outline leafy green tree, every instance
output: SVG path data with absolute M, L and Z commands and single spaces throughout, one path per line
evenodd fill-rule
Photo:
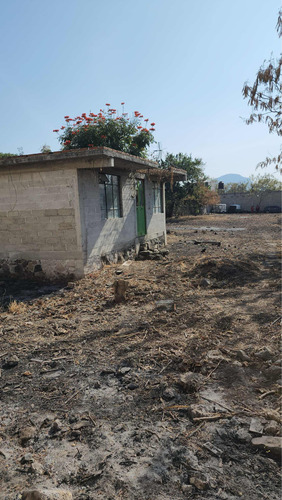
M 199 214 L 207 198 L 209 188 L 205 186 L 205 176 L 203 170 L 204 164 L 201 158 L 192 158 L 191 154 L 189 155 L 181 153 L 175 155 L 168 153 L 165 160 L 161 161 L 160 166 L 162 168 L 168 168 L 171 166 L 185 170 L 187 173 L 187 180 L 184 182 L 174 181 L 172 176 L 170 183 L 166 183 L 166 213 L 167 217 L 176 216 L 180 215 L 184 213 Z
M 143 157 L 147 157 L 147 149 L 154 140 L 153 134 L 155 123 L 152 122 L 148 127 L 149 118 L 145 118 L 140 112 L 135 111 L 131 119 L 127 113 L 123 113 L 119 116 L 116 109 L 110 107 L 110 104 L 106 104 L 107 110 L 101 110 L 96 114 L 90 112 L 88 116 L 85 112 L 75 118 L 65 115 L 65 124 L 59 129 L 52 130 L 58 133 L 62 131 L 59 136 L 59 140 L 64 150 L 83 148 L 107 147 L 130 154 Z
M 17 155 L 9 153 L 1 153 L 0 151 L 0 159 L 1 159 L 13 156 L 17 156 Z
M 224 192 L 227 193 L 246 193 L 248 190 L 248 183 L 241 182 L 243 183 L 228 183 L 225 185 Z
M 250 176 L 251 185 L 250 186 L 250 193 L 257 195 L 258 205 L 260 206 L 267 192 L 272 191 L 278 191 L 282 189 L 282 182 L 277 179 L 272 175 L 267 174 L 265 175 Z
M 255 81 L 253 85 L 245 84 L 242 90 L 244 100 L 248 98 L 248 103 L 253 110 L 250 116 L 246 121 L 247 125 L 257 122 L 265 123 L 268 127 L 269 133 L 275 133 L 280 137 L 282 134 L 282 87 L 281 80 L 282 54 L 279 59 L 275 59 L 271 58 L 268 63 L 261 66 L 257 74 Z M 257 166 L 264 167 L 274 163 L 277 170 L 281 169 L 281 153 L 272 158 L 268 157 Z M 282 9 L 280 9 L 276 28 L 280 38 L 282 35 Z

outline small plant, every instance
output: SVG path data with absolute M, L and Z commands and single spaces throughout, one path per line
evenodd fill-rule
M 149 119 L 144 117 L 139 111 L 135 111 L 130 119 L 124 111 L 124 103 L 121 103 L 123 111 L 120 115 L 116 109 L 109 107 L 112 105 L 106 103 L 107 110 L 102 109 L 97 113 L 90 112 L 89 114 L 83 113 L 79 116 L 72 118 L 67 115 L 64 118 L 66 123 L 58 129 L 54 129 L 53 132 L 58 133 L 58 139 L 62 146 L 63 150 L 86 148 L 107 147 L 137 156 L 146 157 L 148 146 L 154 142 L 153 132 L 155 131 L 155 123 L 153 122 L 148 125 Z
M 11 302 L 10 303 L 8 307 L 8 312 L 12 314 L 20 314 L 26 311 L 26 305 L 22 302 L 18 302 L 15 300 Z

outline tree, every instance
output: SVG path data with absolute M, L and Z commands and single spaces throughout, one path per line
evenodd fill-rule
M 191 154 L 189 155 L 180 153 L 175 155 L 171 154 L 167 154 L 165 160 L 160 163 L 160 168 L 168 168 L 171 166 L 185 170 L 187 173 L 187 181 L 184 182 L 174 181 L 172 176 L 171 182 L 166 184 L 166 213 L 167 217 L 180 215 L 184 213 L 199 214 L 203 206 L 206 205 L 211 192 L 209 188 L 205 184 L 205 176 L 203 170 L 204 163 L 203 163 L 202 159 L 196 158 L 193 159 Z
M 282 182 L 278 180 L 272 175 L 268 174 L 264 175 L 250 176 L 251 183 L 249 192 L 256 195 L 258 204 L 260 206 L 267 192 L 272 191 L 278 191 L 282 189 Z
M 282 91 L 281 78 L 282 56 L 278 59 L 270 59 L 267 64 L 263 63 L 258 72 L 254 84 L 251 86 L 246 82 L 242 90 L 244 99 L 248 99 L 248 103 L 253 109 L 252 113 L 246 121 L 247 125 L 257 122 L 265 123 L 268 127 L 269 133 L 275 133 L 280 137 L 282 134 Z M 276 169 L 281 171 L 281 153 L 272 158 L 268 157 L 257 166 L 264 167 L 271 164 L 275 165 Z M 280 9 L 276 28 L 280 38 L 282 35 L 282 9 Z
M 246 193 L 248 190 L 248 183 L 240 182 L 242 183 L 228 183 L 225 185 L 224 192 L 227 193 Z
M 50 153 L 52 152 L 50 146 L 46 144 L 45 144 L 41 147 L 40 152 L 43 153 Z
M 144 118 L 140 112 L 135 111 L 132 118 L 128 118 L 128 113 L 123 113 L 119 116 L 116 109 L 110 107 L 110 104 L 106 104 L 107 110 L 105 111 L 101 109 L 97 114 L 90 112 L 88 117 L 85 112 L 74 118 L 70 118 L 67 114 L 65 117 L 65 125 L 61 126 L 60 130 L 62 131 L 58 138 L 63 150 L 83 148 L 107 147 L 137 156 L 146 157 L 148 146 L 154 142 L 153 134 L 155 123 L 151 122 L 149 130 L 148 127 L 149 118 Z M 59 132 L 59 129 L 54 129 L 53 132 Z M 125 103 L 121 103 L 123 107 Z
M 8 157 L 17 156 L 17 155 L 9 153 L 1 153 L 0 151 L 0 159 L 6 158 Z

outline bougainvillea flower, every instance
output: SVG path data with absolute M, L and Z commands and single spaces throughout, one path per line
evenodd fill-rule
M 65 119 L 70 117 L 68 116 L 70 115 L 68 115 L 64 116 Z
M 144 119 L 145 122 L 148 122 L 150 120 L 148 119 Z
M 106 103 L 106 106 L 110 106 L 110 104 L 108 103 Z
M 150 131 L 155 131 L 155 128 L 150 128 Z
M 126 102 L 121 102 L 121 105 L 124 105 L 125 103 Z
M 67 140 L 63 143 L 66 145 L 70 144 L 72 142 L 69 140 Z
M 136 128 L 141 129 L 142 129 L 142 126 L 139 126 Z
M 63 127 L 62 125 L 61 130 L 65 129 L 64 125 Z
M 151 126 L 154 126 L 155 125 L 154 121 L 152 124 L 151 122 Z
M 146 132 L 150 132 L 149 131 L 147 128 L 143 128 L 142 131 Z
M 59 130 L 58 129 L 54 129 L 53 132 L 59 132 Z
M 106 136 L 105 135 L 101 135 L 101 136 L 102 139 L 106 139 Z

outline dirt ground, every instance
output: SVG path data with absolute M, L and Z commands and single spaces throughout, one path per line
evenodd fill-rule
M 281 323 L 280 296 L 280 238 L 281 216 L 276 214 L 222 214 L 182 218 L 168 223 L 168 255 L 154 260 L 139 260 L 110 265 L 80 281 L 68 283 L 65 287 L 0 282 L 0 363 L 2 367 L 0 401 L 0 498 L 7 500 L 38 498 L 23 493 L 30 491 L 54 491 L 48 498 L 161 500 L 200 499 L 280 499 L 279 454 L 281 383 L 280 333 Z M 114 303 L 113 283 L 122 279 L 128 281 L 126 302 Z M 64 497 L 65 490 L 73 495 Z

